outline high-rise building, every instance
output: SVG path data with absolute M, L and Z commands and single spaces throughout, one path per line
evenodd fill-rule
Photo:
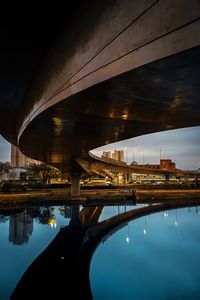
M 102 157 L 108 158 L 112 158 L 111 155 L 111 151 L 103 151 L 103 153 Z
M 112 154 L 111 151 L 104 151 L 102 155 L 102 157 L 107 158 L 111 158 L 115 160 L 117 160 L 123 162 L 124 162 L 124 150 L 114 150 L 114 151 Z
M 116 160 L 124 162 L 124 150 L 114 150 L 114 153 L 112 154 L 112 158 Z
M 21 167 L 23 166 L 24 168 L 25 162 L 25 155 L 24 155 L 20 152 L 19 148 L 13 145 L 11 145 L 11 167 Z
M 28 214 L 24 211 L 25 212 L 18 213 L 10 216 L 9 225 L 9 241 L 17 245 L 21 245 L 28 242 L 30 236 L 31 236 L 33 229 L 33 218 Z
M 22 153 L 19 149 L 19 148 L 13 145 L 11 145 L 11 167 L 27 167 L 31 165 L 32 164 L 36 164 L 40 163 L 39 161 L 29 158 Z

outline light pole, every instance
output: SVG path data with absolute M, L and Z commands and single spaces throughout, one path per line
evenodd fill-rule
M 143 162 L 143 166 L 145 163 L 144 156 L 144 152 L 142 152 Z
M 127 147 L 123 148 L 125 149 L 125 161 L 128 165 L 128 151 Z
M 123 148 L 125 149 L 125 161 L 127 165 L 128 163 L 128 152 L 127 147 Z M 125 176 L 124 181 L 124 188 L 125 186 L 125 185 L 127 182 L 128 181 L 127 178 L 128 173 L 124 172 L 124 178 Z

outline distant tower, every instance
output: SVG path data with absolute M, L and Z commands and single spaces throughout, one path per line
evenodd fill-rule
M 23 167 L 27 167 L 31 165 L 32 164 L 39 164 L 40 162 L 36 160 L 29 158 L 22 153 L 19 149 L 19 148 L 13 145 L 11 145 L 11 167 L 16 167 L 14 168 Z
M 109 158 L 111 158 L 111 152 L 109 151 L 103 151 L 102 157 Z
M 122 150 L 114 150 L 114 152 L 112 156 L 114 156 L 112 158 L 116 160 L 124 162 L 124 151 Z
M 17 245 L 21 245 L 28 242 L 30 236 L 31 236 L 33 229 L 33 218 L 28 214 L 24 211 L 24 212 L 19 213 L 10 216 L 9 225 L 9 241 Z
M 24 155 L 20 152 L 19 148 L 13 145 L 11 145 L 11 167 L 24 167 L 26 164 L 26 159 L 25 155 Z

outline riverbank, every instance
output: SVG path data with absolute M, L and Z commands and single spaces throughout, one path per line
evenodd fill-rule
M 161 189 L 163 190 L 140 190 L 136 191 L 137 199 L 138 203 L 152 203 L 159 202 L 163 203 L 167 202 L 170 203 L 174 201 L 191 201 L 200 200 L 200 189 L 178 190 L 179 189 L 173 190 L 165 190 Z
M 132 201 L 133 203 L 135 199 L 137 203 L 153 203 L 157 202 L 162 203 L 168 203 L 180 201 L 200 201 L 200 189 L 178 189 L 170 190 L 166 189 L 144 190 L 143 189 L 133 190 L 133 194 L 128 190 L 117 189 L 115 190 L 106 189 L 102 190 L 97 190 L 93 189 L 89 190 L 81 190 L 81 197 L 70 197 L 70 189 L 53 189 L 51 190 L 33 191 L 29 192 L 13 194 L 0 194 L 0 208 L 7 207 L 16 207 L 38 205 L 69 205 L 73 204 L 104 205 L 113 205 L 128 204 Z

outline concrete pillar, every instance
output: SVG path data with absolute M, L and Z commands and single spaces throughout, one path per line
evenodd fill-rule
M 76 197 L 76 196 L 80 196 L 80 174 L 76 173 L 77 174 L 71 174 L 71 196 Z
M 80 205 L 73 205 L 71 208 L 71 216 L 70 225 L 74 226 L 79 225 L 81 224 L 80 217 L 79 209 Z

